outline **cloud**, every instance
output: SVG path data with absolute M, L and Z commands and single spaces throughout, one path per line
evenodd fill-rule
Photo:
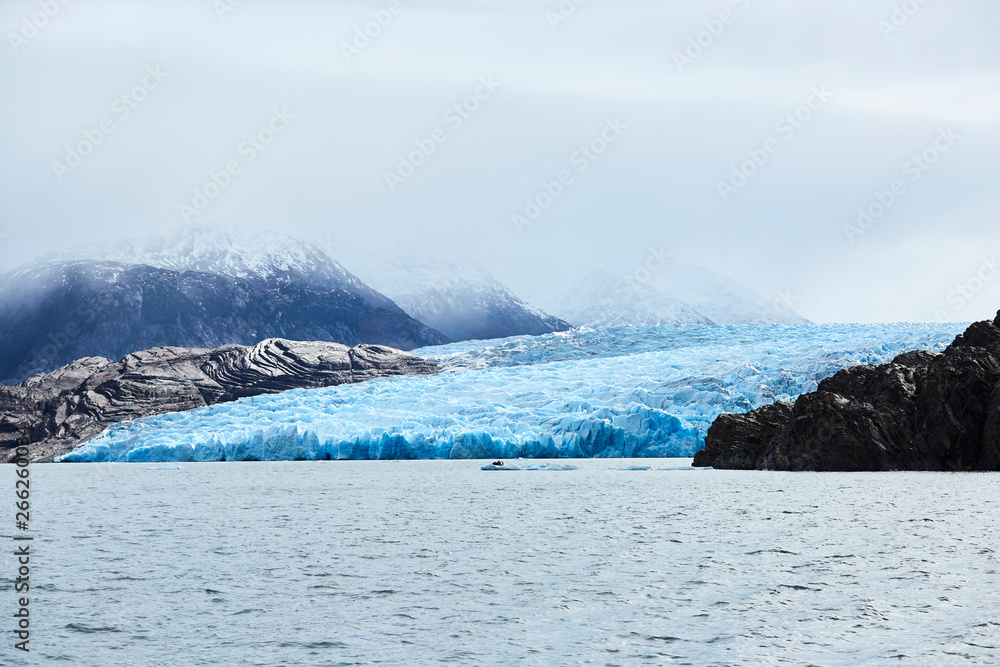
M 798 306 L 810 320 L 925 319 L 962 270 L 937 251 L 961 212 L 963 242 L 985 248 L 1000 246 L 993 209 L 975 206 L 995 189 L 1000 132 L 999 8 L 984 0 L 927 3 L 886 39 L 878 23 L 892 17 L 893 2 L 854 0 L 833 4 L 774 1 L 585 2 L 554 27 L 547 12 L 560 11 L 558 0 L 400 2 L 402 9 L 350 60 L 343 52 L 389 2 L 244 1 L 220 19 L 211 0 L 69 2 L 17 52 L 4 51 L 0 179 L 0 269 L 85 241 L 153 231 L 182 222 L 179 208 L 231 161 L 279 108 L 297 117 L 196 220 L 344 240 L 341 252 L 376 247 L 386 239 L 430 248 L 446 245 L 467 251 L 526 297 L 542 299 L 552 274 L 597 264 L 615 272 L 635 265 L 649 245 L 667 245 L 676 255 L 743 280 L 765 295 L 791 288 L 803 295 Z M 844 241 L 842 227 L 945 124 L 959 128 L 964 138 L 896 209 L 878 241 L 859 250 Z M 517 234 L 510 220 L 611 118 L 620 116 L 631 128 L 525 234 Z M 729 202 L 720 200 L 717 185 L 821 84 L 836 93 Z M 502 85 L 394 192 L 384 177 L 475 90 L 481 76 L 494 76 Z M 922 273 L 921 294 L 902 300 L 858 301 L 857 286 L 868 282 L 903 291 L 913 276 L 904 271 L 883 277 L 873 246 L 888 252 L 904 248 L 915 265 L 942 268 Z M 52 165 L 108 116 L 116 127 L 79 167 L 59 182 Z M 114 118 L 112 104 L 139 84 L 149 66 L 160 66 L 170 75 L 127 119 Z M 38 3 L 17 1 L 0 8 L 0 29 L 16 34 Z M 706 44 L 692 64 L 679 71 L 673 56 L 700 39 Z M 735 17 L 720 34 L 716 21 L 725 9 Z M 853 277 L 813 289 L 834 275 Z

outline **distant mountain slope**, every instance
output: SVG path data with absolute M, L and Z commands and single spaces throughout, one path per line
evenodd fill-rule
M 669 295 L 638 284 L 628 286 L 622 281 L 617 281 L 609 274 L 595 272 L 580 281 L 555 312 L 561 317 L 575 326 L 599 328 L 631 325 L 636 326 L 678 325 L 685 326 L 703 326 L 712 325 L 713 321 L 685 303 Z
M 719 272 L 685 263 L 668 257 L 661 268 L 651 273 L 649 286 L 678 298 L 719 325 L 759 324 L 808 324 L 809 320 L 774 300 L 766 300 L 748 287 Z
M 367 282 L 388 296 L 411 316 L 456 341 L 501 338 L 520 335 L 538 335 L 571 329 L 570 324 L 535 308 L 518 297 L 476 262 L 465 258 L 415 257 L 402 256 L 390 257 L 368 255 L 356 270 Z
M 548 305 L 551 312 L 577 326 L 601 327 L 629 325 L 638 326 L 675 325 L 808 324 L 808 320 L 786 307 L 778 300 L 768 301 L 746 286 L 718 272 L 685 263 L 668 257 L 655 270 L 649 271 L 646 282 L 614 276 L 601 269 L 584 269 L 574 276 L 568 276 L 556 293 L 558 299 Z
M 393 308 L 391 300 L 373 289 L 352 274 L 315 244 L 276 233 L 243 234 L 235 230 L 205 226 L 187 226 L 164 235 L 140 239 L 127 239 L 82 256 L 89 259 L 98 259 L 132 265 L 143 265 L 178 271 L 196 271 L 273 284 L 295 283 L 312 287 L 346 290 L 374 305 Z
M 448 342 L 444 335 L 411 318 L 389 299 L 366 285 L 316 248 L 274 235 L 256 250 L 210 231 L 189 230 L 156 246 L 119 246 L 104 255 L 134 262 L 61 258 L 51 258 L 0 276 L 0 383 L 15 384 L 36 373 L 47 372 L 82 357 L 99 356 L 118 359 L 134 350 L 159 346 L 212 347 L 233 343 L 248 345 L 269 337 L 336 342 L 348 345 L 381 344 L 405 350 Z

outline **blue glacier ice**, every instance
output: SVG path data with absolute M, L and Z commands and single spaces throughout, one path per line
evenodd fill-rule
M 440 363 L 443 372 L 434 376 L 389 378 L 323 389 L 290 391 L 119 424 L 60 459 L 75 462 L 163 462 L 260 460 L 484 458 L 689 457 L 701 448 L 709 425 L 722 412 L 744 412 L 777 400 L 788 400 L 815 389 L 818 382 L 845 366 L 883 363 L 908 350 L 943 350 L 966 325 L 954 324 L 796 326 L 756 325 L 686 329 L 674 327 L 626 327 L 598 330 L 581 329 L 543 336 L 469 342 L 421 349 L 414 353 Z

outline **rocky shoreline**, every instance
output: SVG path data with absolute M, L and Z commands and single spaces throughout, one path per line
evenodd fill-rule
M 693 466 L 725 469 L 803 471 L 1000 471 L 1000 312 L 995 320 L 975 323 L 942 353 L 912 352 L 901 355 L 887 365 L 850 367 L 821 382 L 816 392 L 800 396 L 795 402 L 776 403 L 742 415 L 725 414 L 716 419 L 708 431 L 705 449 L 696 455 Z
M 10 462 L 20 427 L 28 427 L 32 462 L 48 462 L 96 436 L 113 424 L 141 417 L 197 408 L 247 397 L 299 388 L 317 388 L 364 381 L 378 377 L 435 374 L 438 369 L 434 363 L 385 346 L 369 345 L 349 346 L 324 342 L 301 342 L 270 338 L 254 346 L 229 345 L 214 349 L 160 347 L 130 354 L 117 363 L 102 357 L 83 358 L 50 373 L 36 375 L 16 387 L 0 387 L 0 462 Z

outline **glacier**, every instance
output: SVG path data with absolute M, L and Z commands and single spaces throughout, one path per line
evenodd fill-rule
M 419 349 L 414 353 L 440 364 L 440 375 L 390 378 L 323 389 L 295 390 L 118 424 L 57 460 L 69 462 L 168 462 L 217 461 L 539 458 L 622 457 L 689 457 L 702 448 L 709 425 L 722 412 L 745 412 L 778 400 L 792 400 L 838 370 L 852 365 L 883 363 L 908 350 L 943 350 L 966 324 L 827 325 L 749 325 L 688 328 L 663 326 L 578 329 L 541 336 L 467 342 Z

